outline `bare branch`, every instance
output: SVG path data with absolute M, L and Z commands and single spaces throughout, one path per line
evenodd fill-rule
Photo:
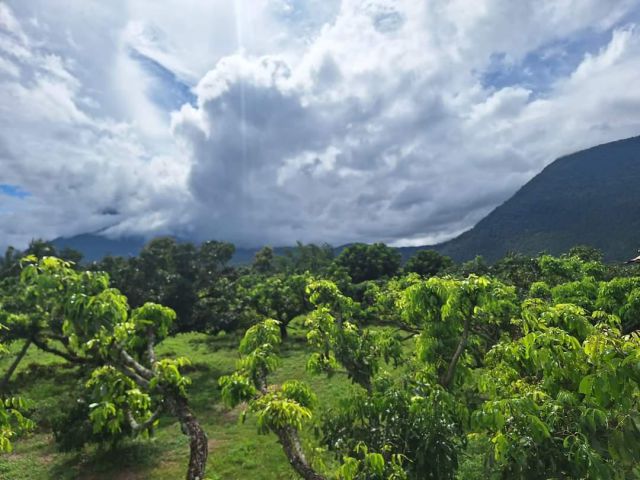
M 470 327 L 470 318 L 468 315 L 465 320 L 463 333 L 459 343 L 448 367 L 446 374 L 441 378 L 440 383 L 443 387 L 448 388 L 453 378 L 457 364 L 461 355 L 466 347 L 468 339 Z
M 158 406 L 158 407 L 148 419 L 141 423 L 137 422 L 134 417 L 130 410 L 127 409 L 126 412 L 127 418 L 132 429 L 136 433 L 141 432 L 151 427 L 153 424 L 159 417 L 164 410 L 163 404 Z
M 419 335 L 419 332 L 413 332 L 411 333 L 405 337 L 401 337 L 399 340 L 402 342 L 407 341 Z
M 86 358 L 80 357 L 68 351 L 66 352 L 58 349 L 47 344 L 46 340 L 42 341 L 41 339 L 33 338 L 32 340 L 35 345 L 42 350 L 46 352 L 51 353 L 60 357 L 72 363 L 88 364 L 92 363 L 96 363 Z
M 137 384 L 145 388 L 149 386 L 150 382 L 146 379 L 136 373 L 136 372 L 124 365 L 111 365 L 123 374 L 133 380 Z
M 18 365 L 26 354 L 28 349 L 32 342 L 32 339 L 27 339 L 23 345 L 23 346 L 11 365 L 5 374 L 0 384 L 0 392 L 5 392 L 11 378 Z
M 125 365 L 129 367 L 135 371 L 138 375 L 148 380 L 150 380 L 154 375 L 153 371 L 147 368 L 142 365 L 137 361 L 120 345 L 116 345 L 116 348 L 120 355 Z

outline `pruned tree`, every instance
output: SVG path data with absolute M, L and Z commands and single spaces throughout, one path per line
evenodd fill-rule
M 480 363 L 484 355 L 499 339 L 502 332 L 508 329 L 511 318 L 517 311 L 517 300 L 515 289 L 489 277 L 470 276 L 463 280 L 436 277 L 409 287 L 400 302 L 405 322 L 420 331 L 417 347 L 417 354 L 422 361 L 431 365 L 437 377 L 438 383 L 447 389 L 451 389 L 456 379 L 465 370 Z
M 362 329 L 357 324 L 357 315 L 361 307 L 350 298 L 343 295 L 334 283 L 326 280 L 320 280 L 310 284 L 307 289 L 311 303 L 316 307 L 307 317 L 305 324 L 308 328 L 307 339 L 313 351 L 308 362 L 309 370 L 316 373 L 324 372 L 330 375 L 342 369 L 346 371 L 348 378 L 368 391 L 372 389 L 372 380 L 383 362 L 398 361 L 401 355 L 401 346 L 391 331 L 384 330 Z
M 305 383 L 294 380 L 286 382 L 281 385 L 269 385 L 269 376 L 277 368 L 279 361 L 277 350 L 281 340 L 280 331 L 277 320 L 268 319 L 248 329 L 239 347 L 240 352 L 243 356 L 239 364 L 239 369 L 234 374 L 219 378 L 223 398 L 231 407 L 243 402 L 248 402 L 248 410 L 257 416 L 258 431 L 263 434 L 273 432 L 277 437 L 293 469 L 305 480 L 322 480 L 326 478 L 315 470 L 305 455 L 300 437 L 300 431 L 304 423 L 310 419 L 316 399 L 313 393 Z
M 91 372 L 86 385 L 94 391 L 94 402 L 91 406 L 90 417 L 96 431 L 105 430 L 112 434 L 127 433 L 134 435 L 142 434 L 152 428 L 161 414 L 169 414 L 179 421 L 190 442 L 190 458 L 186 479 L 191 480 L 203 480 L 208 453 L 207 436 L 189 407 L 186 389 L 190 381 L 179 370 L 189 362 L 186 358 L 170 359 L 158 359 L 155 350 L 155 345 L 166 337 L 175 318 L 174 310 L 157 304 L 147 303 L 131 311 L 124 295 L 109 286 L 108 276 L 100 272 L 76 272 L 69 263 L 53 257 L 27 257 L 21 275 L 18 301 L 6 316 L 14 327 L 25 334 L 24 340 L 47 352 L 58 356 L 73 364 L 82 365 Z

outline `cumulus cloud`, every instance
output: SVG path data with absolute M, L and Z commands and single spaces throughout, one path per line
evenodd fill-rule
M 132 122 L 120 121 L 102 114 L 91 92 L 92 85 L 85 85 L 77 73 L 81 68 L 72 58 L 63 56 L 48 48 L 41 38 L 29 35 L 21 23 L 6 4 L 0 4 L 0 50 L 4 62 L 12 65 L 12 69 L 0 77 L 0 183 L 18 186 L 30 194 L 22 199 L 2 197 L 0 212 L 2 223 L 1 245 L 22 245 L 32 237 L 49 238 L 128 225 L 131 233 L 166 230 L 175 209 L 171 202 L 183 203 L 188 195 L 184 185 L 186 171 L 175 159 L 164 156 L 137 131 Z M 34 18 L 30 23 L 32 28 L 40 29 Z
M 591 144 L 637 133 L 640 121 L 628 108 L 625 116 L 612 105 L 611 88 L 638 72 L 637 32 L 631 27 L 615 27 L 627 11 L 605 9 L 600 2 L 566 2 L 562 5 L 528 2 L 426 2 L 344 1 L 335 22 L 325 27 L 299 60 L 290 63 L 271 57 L 236 56 L 223 59 L 197 84 L 197 106 L 186 106 L 173 117 L 174 134 L 187 146 L 192 165 L 188 184 L 195 200 L 192 222 L 204 237 L 224 232 L 236 241 L 284 243 L 294 238 L 309 241 L 381 240 L 398 243 L 436 242 L 468 228 L 556 156 Z M 527 53 L 587 29 L 607 31 L 613 28 L 609 44 L 589 53 L 568 78 L 556 78 L 543 97 L 518 84 L 498 88 L 483 84 L 481 74 L 497 51 L 520 63 Z M 634 104 L 638 94 L 628 89 L 616 96 L 618 106 Z M 588 89 L 589 101 L 581 98 Z
M 70 234 L 105 228 L 112 234 L 160 232 L 233 241 L 241 245 L 290 244 L 297 240 L 321 242 L 384 241 L 396 244 L 425 244 L 443 240 L 465 231 L 557 156 L 591 145 L 640 133 L 640 92 L 630 87 L 640 75 L 640 11 L 636 1 L 567 0 L 562 2 L 437 0 L 431 1 L 352 0 L 299 2 L 295 0 L 152 2 L 88 2 L 92 15 L 89 21 L 69 2 L 54 0 L 70 12 L 57 27 L 48 8 L 30 10 L 19 3 L 0 4 L 0 161 L 2 165 L 0 184 L 17 185 L 33 194 L 25 199 L 12 199 L 1 212 L 5 237 L 19 242 L 28 236 Z M 98 44 L 89 33 L 98 31 L 106 40 Z M 545 65 L 545 75 L 532 79 L 531 74 Z M 178 23 L 177 10 L 191 21 Z

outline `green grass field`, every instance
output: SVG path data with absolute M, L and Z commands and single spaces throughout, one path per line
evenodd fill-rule
M 48 424 L 48 418 L 71 406 L 74 400 L 68 392 L 78 380 L 78 372 L 54 356 L 40 352 L 32 347 L 14 375 L 13 388 L 34 407 L 32 418 L 39 424 L 35 431 L 16 439 L 13 452 L 0 456 L 0 480 L 82 479 L 101 480 L 174 480 L 184 477 L 188 458 L 188 441 L 173 418 L 163 418 L 151 439 L 130 440 L 113 449 L 88 447 L 79 452 L 65 453 L 58 451 Z M 161 356 L 188 356 L 193 364 L 187 373 L 193 381 L 189 391 L 192 408 L 209 436 L 208 478 L 213 479 L 245 479 L 268 480 L 297 478 L 290 467 L 274 435 L 258 435 L 255 422 L 250 415 L 243 424 L 239 419 L 242 409 L 229 410 L 221 402 L 217 379 L 234 370 L 238 355 L 237 350 L 238 336 L 216 336 L 191 333 L 168 338 L 157 348 Z M 294 325 L 289 339 L 282 347 L 282 364 L 272 380 L 275 384 L 292 377 L 310 382 L 318 397 L 319 410 L 335 404 L 353 388 L 344 376 L 337 375 L 330 379 L 322 376 L 311 376 L 305 369 L 307 354 L 303 331 Z M 306 431 L 305 438 L 310 454 L 318 462 L 330 462 L 331 458 L 317 449 L 311 431 Z M 0 359 L 0 371 L 6 370 L 12 359 L 9 355 Z M 12 351 L 17 351 L 21 345 L 12 345 Z

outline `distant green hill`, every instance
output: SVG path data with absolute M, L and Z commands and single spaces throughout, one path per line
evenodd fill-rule
M 433 248 L 459 261 L 470 259 L 479 254 L 491 262 L 500 258 L 510 250 L 532 255 L 545 250 L 556 255 L 577 244 L 586 244 L 602 249 L 607 260 L 620 260 L 628 258 L 640 247 L 640 136 L 598 146 L 557 159 L 519 190 L 515 195 L 493 211 L 473 228 L 454 239 Z
M 578 244 L 586 244 L 602 249 L 607 260 L 623 260 L 634 254 L 640 246 L 640 136 L 598 146 L 560 158 L 552 163 L 519 190 L 515 195 L 493 211 L 473 228 L 453 240 L 431 247 L 408 247 L 399 249 L 405 259 L 419 249 L 432 248 L 460 262 L 482 255 L 489 261 L 495 261 L 510 251 L 533 255 L 543 251 L 559 254 Z M 60 238 L 53 241 L 58 248 L 67 246 L 83 252 L 86 261 L 97 260 L 108 254 L 124 256 L 137 255 L 145 242 L 140 236 L 111 240 L 96 234 L 85 234 L 65 239 Z M 257 249 L 237 248 L 233 263 L 250 263 Z M 276 253 L 282 254 L 288 247 L 276 248 Z M 336 248 L 337 254 L 345 246 Z

